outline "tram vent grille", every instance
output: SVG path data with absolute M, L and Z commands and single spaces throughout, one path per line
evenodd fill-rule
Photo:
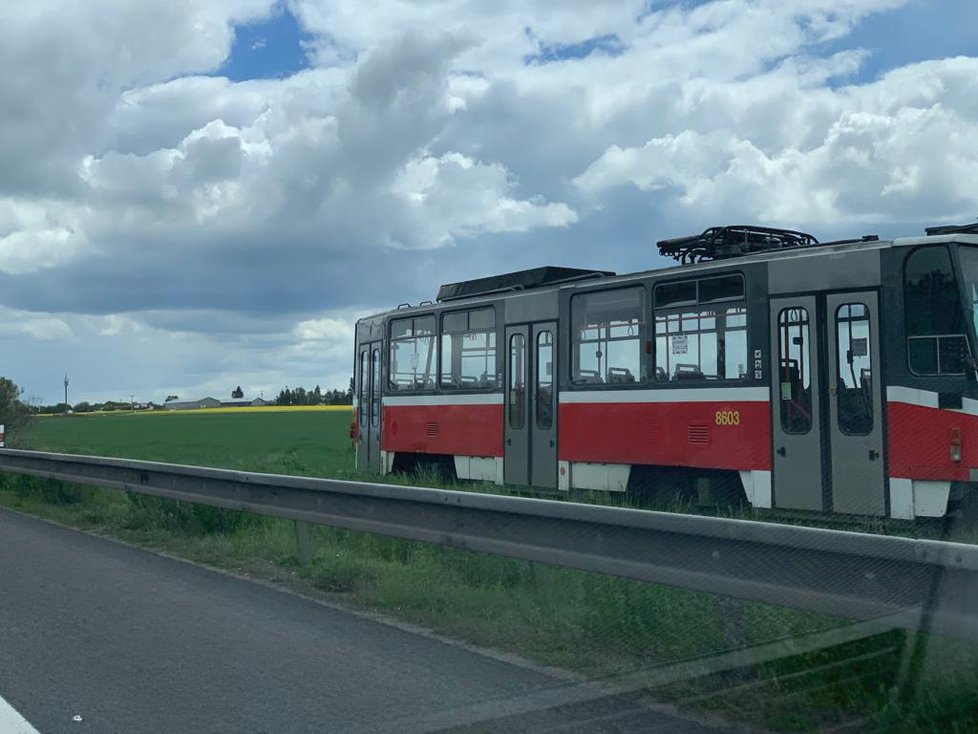
M 709 432 L 707 424 L 689 424 L 687 431 L 688 442 L 691 444 L 709 444 Z
M 425 436 L 429 438 L 435 438 L 439 437 L 440 429 L 440 424 L 434 421 L 430 421 L 425 423 Z

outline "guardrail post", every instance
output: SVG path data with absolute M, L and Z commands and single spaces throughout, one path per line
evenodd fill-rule
M 308 566 L 311 561 L 311 549 L 309 529 L 309 523 L 296 520 L 294 524 L 297 547 L 297 553 L 300 565 L 304 567 Z

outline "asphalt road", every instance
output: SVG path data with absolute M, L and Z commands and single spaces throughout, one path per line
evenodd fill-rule
M 635 731 L 704 733 L 717 730 L 645 708 L 626 697 L 607 696 L 534 670 L 206 569 L 0 510 L 0 696 L 42 734 L 193 732 L 402 732 L 453 729 L 469 732 L 519 731 L 602 732 Z

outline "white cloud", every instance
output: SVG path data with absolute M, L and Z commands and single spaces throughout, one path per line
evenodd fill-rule
M 155 5 L 134 1 L 44 2 L 0 8 L 0 303 L 35 325 L 0 333 L 29 345 L 22 366 L 67 358 L 52 352 L 63 338 L 75 360 L 92 365 L 103 355 L 117 365 L 105 379 L 183 390 L 249 382 L 247 388 L 338 378 L 349 371 L 352 319 L 361 310 L 429 296 L 438 283 L 486 269 L 508 270 L 556 258 L 631 261 L 631 248 L 656 236 L 636 223 L 651 223 L 668 233 L 734 219 L 836 230 L 884 221 L 912 223 L 974 216 L 978 195 L 972 174 L 978 154 L 978 59 L 957 57 L 910 64 L 869 83 L 853 81 L 872 51 L 845 45 L 847 34 L 873 14 L 901 7 L 906 0 L 717 0 L 696 5 L 638 0 L 575 0 L 557 5 L 528 2 L 290 0 L 320 65 L 285 78 L 233 83 L 215 74 L 227 60 L 236 24 L 261 20 L 279 7 L 274 0 L 185 0 Z M 605 38 L 614 50 L 577 57 L 590 39 Z
M 978 162 L 978 109 L 972 100 L 978 91 L 978 59 L 957 58 L 918 64 L 892 72 L 873 84 L 820 90 L 812 96 L 801 88 L 782 90 L 779 102 L 789 115 L 822 119 L 821 128 L 783 128 L 777 136 L 749 135 L 750 130 L 703 125 L 648 140 L 643 146 L 611 146 L 574 181 L 589 196 L 627 184 L 649 191 L 663 191 L 679 205 L 713 218 L 739 215 L 764 221 L 805 223 L 902 221 L 917 222 L 924 218 L 970 219 L 978 198 L 978 185 L 967 174 Z M 774 119 L 771 127 L 779 126 L 783 120 Z

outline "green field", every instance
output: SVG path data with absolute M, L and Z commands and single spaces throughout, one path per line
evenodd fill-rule
M 354 453 L 348 435 L 350 411 L 247 412 L 235 413 L 176 412 L 148 415 L 123 413 L 39 418 L 29 427 L 23 436 L 8 435 L 8 445 L 47 451 L 121 457 L 254 471 L 334 477 L 353 473 Z
M 734 644 L 751 646 L 818 632 L 838 625 L 839 621 L 764 605 L 726 601 L 709 595 L 559 569 L 531 563 L 322 527 L 313 528 L 314 560 L 306 569 L 298 565 L 292 523 L 140 496 L 9 475 L 0 483 L 0 504 L 211 565 L 240 572 L 348 606 L 380 612 L 476 644 L 520 654 L 544 664 L 562 666 L 595 677 L 610 677 L 719 654 Z M 896 701 L 890 691 L 901 668 L 904 634 L 892 633 L 838 647 L 650 690 L 651 697 L 771 728 L 809 732 L 855 720 L 862 721 L 857 731 L 978 731 L 974 681 L 978 679 L 978 653 L 970 646 L 936 639 L 929 642 L 941 665 L 923 667 L 923 678 L 912 700 Z M 253 412 L 249 413 L 73 416 L 40 418 L 24 434 L 8 437 L 10 446 L 41 450 L 114 456 L 279 473 L 357 478 L 348 432 L 349 412 Z

